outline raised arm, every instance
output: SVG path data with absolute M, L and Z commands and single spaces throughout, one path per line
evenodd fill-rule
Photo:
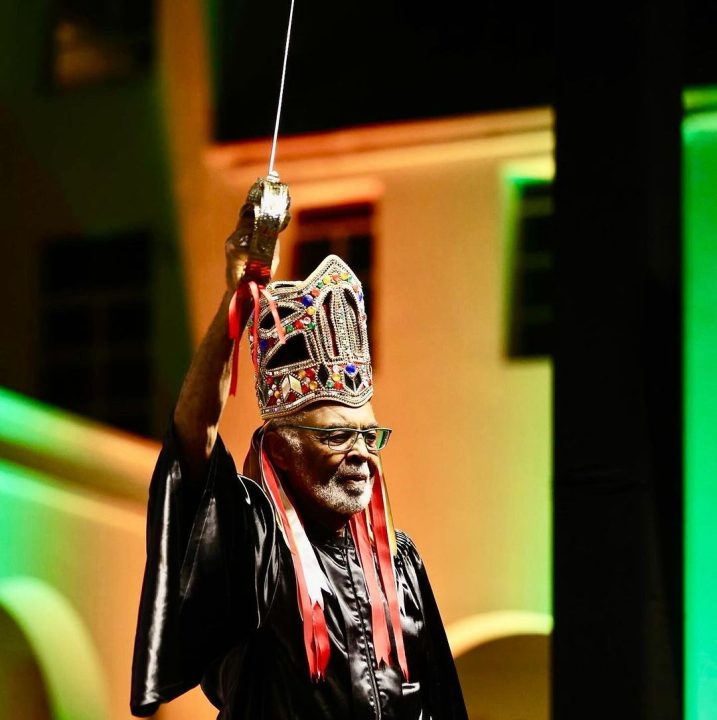
M 174 426 L 186 472 L 195 480 L 203 477 L 217 437 L 219 421 L 229 393 L 233 344 L 228 332 L 228 316 L 231 299 L 238 286 L 250 276 L 257 282 L 266 283 L 275 272 L 279 262 L 279 242 L 277 236 L 288 225 L 290 200 L 287 186 L 279 181 L 278 174 L 258 179 L 250 189 L 245 203 L 240 210 L 237 226 L 225 243 L 225 272 L 227 289 L 216 314 L 194 357 L 180 392 L 173 416 Z M 242 293 L 245 300 L 238 309 L 240 333 L 244 328 L 252 307 L 249 293 Z
M 180 392 L 173 416 L 174 426 L 186 471 L 192 479 L 198 479 L 203 477 L 217 437 L 219 421 L 228 397 L 233 343 L 228 334 L 228 311 L 230 302 L 241 276 L 245 260 L 237 232 L 227 240 L 225 245 L 227 290 L 222 298 L 219 308 L 194 356 Z M 238 310 L 240 314 L 240 326 L 243 330 L 251 310 L 251 301 L 247 300 Z M 271 272 L 275 271 L 279 261 L 279 242 L 277 241 Z
M 194 357 L 181 389 L 173 415 L 175 433 L 179 442 L 182 456 L 187 472 L 191 478 L 199 478 L 203 476 L 217 436 L 219 421 L 228 396 L 230 377 L 230 365 L 233 342 L 228 335 L 228 309 L 232 294 L 228 290 L 222 298 L 221 303 Z M 249 310 L 246 306 L 242 309 L 241 328 L 245 324 Z

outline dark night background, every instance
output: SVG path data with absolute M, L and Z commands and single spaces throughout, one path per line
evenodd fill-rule
M 318 0 L 296 3 L 282 130 L 288 134 L 389 121 L 434 117 L 551 104 L 555 98 L 554 37 L 561 32 L 562 18 L 551 3 L 472 2 L 449 0 L 441 3 L 371 0 L 360 3 L 341 3 Z M 212 14 L 215 61 L 216 138 L 221 141 L 269 135 L 273 128 L 289 2 L 245 3 L 217 0 Z M 717 77 L 717 46 L 712 39 L 717 23 L 717 4 L 706 0 L 692 0 L 685 5 L 684 85 L 714 82 Z M 590 36 L 594 24 L 589 3 L 584 5 L 584 27 L 565 31 Z M 608 63 L 612 49 L 607 41 L 601 49 Z M 625 4 L 624 13 L 632 12 L 630 4 Z M 251 112 L 245 110 L 249 96 Z

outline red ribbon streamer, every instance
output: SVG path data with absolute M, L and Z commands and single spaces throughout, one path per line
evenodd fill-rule
M 263 474 L 264 479 L 275 506 L 280 514 L 288 544 L 291 552 L 297 584 L 297 593 L 303 624 L 304 642 L 311 678 L 317 681 L 325 677 L 330 655 L 329 635 L 325 617 L 322 609 L 318 603 L 312 606 L 303 569 L 293 533 L 290 526 L 279 490 L 279 486 L 274 469 L 262 446 L 260 452 Z
M 258 358 L 259 344 L 260 291 L 267 300 L 275 325 L 280 343 L 285 343 L 286 334 L 281 321 L 275 301 L 264 285 L 260 285 L 251 279 L 250 281 L 240 283 L 230 302 L 228 314 L 229 336 L 234 342 L 232 354 L 230 387 L 229 392 L 233 397 L 236 393 L 238 374 L 239 342 L 241 331 L 241 321 L 238 307 L 241 307 L 250 293 L 253 306 L 252 341 L 252 357 L 255 373 L 259 374 Z
M 365 515 L 362 511 L 352 517 L 349 524 L 358 553 L 366 582 L 372 614 L 373 641 L 378 667 L 383 663 L 390 664 L 390 656 L 391 648 L 385 609 L 375 565 L 372 547 L 369 539 L 367 523 Z
M 228 314 L 228 322 L 229 326 L 228 330 L 230 339 L 234 341 L 232 353 L 230 388 L 230 395 L 234 396 L 236 392 L 238 373 L 238 368 L 240 327 L 240 322 L 239 313 L 237 306 L 244 296 L 245 292 L 244 285 L 240 285 L 235 292 L 230 302 Z

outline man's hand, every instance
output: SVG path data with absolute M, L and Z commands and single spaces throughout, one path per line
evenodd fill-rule
M 291 202 L 287 186 L 279 181 L 278 176 L 270 176 L 258 179 L 249 191 L 245 204 L 241 208 L 236 228 L 225 243 L 226 267 L 226 280 L 228 290 L 233 293 L 242 281 L 251 280 L 263 285 L 267 284 L 275 272 L 279 262 L 279 233 L 285 229 L 290 220 L 289 208 Z

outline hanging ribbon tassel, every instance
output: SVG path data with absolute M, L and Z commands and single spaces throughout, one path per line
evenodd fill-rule
M 378 470 L 374 479 L 374 486 L 369 508 L 381 580 L 388 605 L 399 664 L 406 682 L 409 678 L 408 667 L 400 618 L 400 612 L 388 530 L 388 524 L 384 499 L 384 483 L 382 473 Z
M 372 620 L 373 642 L 377 663 L 379 667 L 384 663 L 389 665 L 391 648 L 386 615 L 381 591 L 374 561 L 373 550 L 369 539 L 367 523 L 365 513 L 361 512 L 352 517 L 349 524 L 362 567 L 370 602 L 372 614 Z
M 230 387 L 229 392 L 231 396 L 235 396 L 238 377 L 239 341 L 241 334 L 241 321 L 239 308 L 242 307 L 247 298 L 251 295 L 253 316 L 252 329 L 252 357 L 255 373 L 259 373 L 258 357 L 259 345 L 260 293 L 266 298 L 272 315 L 280 344 L 284 343 L 286 339 L 286 334 L 281 321 L 275 301 L 264 285 L 260 285 L 253 280 L 240 283 L 230 302 L 228 314 L 229 338 L 234 341 L 232 353 Z
M 278 481 L 273 467 L 261 444 L 260 455 L 263 480 L 275 508 L 279 514 L 291 553 L 296 577 L 298 601 L 303 624 L 304 643 L 311 678 L 317 681 L 326 677 L 326 671 L 330 657 L 330 648 L 328 630 L 323 610 L 318 602 L 313 602 L 310 596 L 299 550 L 282 500 Z
M 245 285 L 240 285 L 235 292 L 230 302 L 228 314 L 229 332 L 229 337 L 233 342 L 232 359 L 231 364 L 230 395 L 234 396 L 236 392 L 238 373 L 239 341 L 241 330 L 239 313 L 237 305 L 242 302 L 245 295 Z
M 312 617 L 313 637 L 313 652 L 315 653 L 317 670 L 314 679 L 319 680 L 325 679 L 326 675 L 326 670 L 330 657 L 330 648 L 328 630 L 326 623 L 325 616 L 322 609 L 318 604 L 314 604 Z

